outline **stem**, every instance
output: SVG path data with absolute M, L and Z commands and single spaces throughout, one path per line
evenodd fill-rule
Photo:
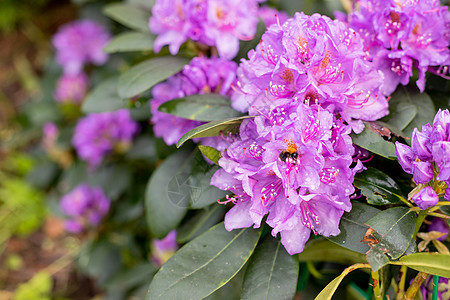
M 437 300 L 438 298 L 438 288 L 439 280 L 439 276 L 435 275 L 433 277 L 433 287 L 432 300 Z
M 307 268 L 310 274 L 314 277 L 318 279 L 322 279 L 323 277 L 323 275 L 315 268 L 314 264 L 310 261 L 308 261 L 307 263 L 306 261 Z
M 428 215 L 437 217 L 445 219 L 450 220 L 450 216 L 445 215 L 440 213 L 429 213 Z
M 377 270 L 376 272 L 372 272 L 373 286 L 373 292 L 375 299 L 382 299 L 381 291 L 380 290 L 379 273 Z
M 450 205 L 450 201 L 440 201 L 435 205 L 438 206 L 445 206 Z
M 409 287 L 405 294 L 403 298 L 403 300 L 410 300 L 414 299 L 415 296 L 419 290 L 421 285 L 426 279 L 428 275 L 428 274 L 423 272 L 419 272 L 412 283 Z
M 403 265 L 400 269 L 400 280 L 397 293 L 396 300 L 400 300 L 403 298 L 405 291 L 405 284 L 406 280 L 407 266 Z
M 407 205 L 409 207 L 413 207 L 413 204 L 407 200 L 402 197 L 399 197 L 401 201 Z

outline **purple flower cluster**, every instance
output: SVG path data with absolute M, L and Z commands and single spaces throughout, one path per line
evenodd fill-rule
M 358 4 L 359 10 L 355 10 L 347 16 L 337 13 L 337 17 L 348 22 L 349 26 L 358 32 L 364 40 L 364 48 L 369 57 L 384 74 L 385 78 L 382 89 L 385 94 L 391 94 L 399 83 L 406 85 L 413 73 L 413 67 L 417 68 L 419 75 L 417 85 L 423 92 L 425 85 L 425 73 L 430 66 L 443 66 L 439 68 L 431 68 L 434 72 L 444 76 L 441 71 L 447 72 L 450 61 L 450 52 L 448 48 L 450 40 L 450 14 L 447 7 L 441 7 L 438 0 L 360 0 L 353 3 Z
M 69 103 L 80 104 L 83 100 L 87 92 L 89 83 L 88 78 L 85 73 L 81 72 L 77 74 L 64 74 L 58 79 L 57 86 L 54 96 L 57 102 L 64 103 Z
M 450 285 L 449 278 L 439 277 L 438 284 L 438 289 L 437 300 L 445 300 L 450 299 Z M 427 300 L 435 299 L 433 297 L 433 286 L 434 288 L 433 280 L 433 276 L 428 276 L 428 277 L 425 282 L 421 285 L 420 290 L 422 295 L 422 299 Z
M 250 115 L 269 111 L 271 107 L 284 100 L 300 103 L 316 103 L 333 113 L 339 114 L 357 133 L 363 130 L 363 123 L 359 120 L 374 121 L 388 114 L 388 104 L 386 98 L 378 91 L 383 79 L 382 73 L 374 69 L 372 64 L 365 59 L 362 42 L 358 34 L 339 21 L 333 21 L 327 17 L 316 14 L 309 16 L 302 13 L 296 13 L 294 18 L 289 19 L 282 25 L 277 24 L 271 25 L 263 36 L 259 45 L 248 53 L 249 60 L 242 60 L 238 73 L 237 91 L 233 96 L 233 107 L 242 112 L 249 111 Z
M 82 71 L 85 64 L 89 63 L 93 63 L 97 65 L 103 64 L 109 56 L 103 52 L 103 47 L 107 44 L 110 39 L 110 36 L 103 26 L 91 20 L 78 20 L 65 25 L 60 28 L 53 38 L 53 44 L 56 49 L 56 60 L 63 68 L 65 74 L 78 74 Z
M 169 45 L 170 52 L 174 55 L 178 52 L 180 46 L 188 39 L 211 46 L 216 46 L 220 57 L 227 59 L 231 59 L 236 56 L 239 48 L 239 40 L 245 40 L 252 39 L 256 31 L 258 20 L 258 3 L 261 0 L 248 0 L 244 1 L 236 0 L 157 0 L 152 10 L 152 16 L 149 21 L 149 27 L 152 32 L 158 35 L 154 45 L 155 52 L 159 52 L 164 45 Z
M 445 193 L 444 199 L 450 200 L 450 170 L 450 114 L 449 110 L 439 110 L 434 119 L 433 125 L 427 124 L 422 127 L 422 132 L 415 128 L 412 135 L 411 142 L 411 147 L 400 143 L 396 141 L 396 149 L 398 160 L 404 171 L 412 175 L 416 184 L 427 185 L 412 197 L 413 201 L 422 209 L 436 205 L 440 196 Z
M 81 184 L 69 193 L 62 197 L 60 204 L 60 207 L 63 213 L 70 218 L 65 223 L 66 230 L 73 233 L 78 233 L 89 227 L 93 227 L 98 226 L 108 211 L 110 206 L 110 201 L 105 195 L 102 189 L 97 187 L 92 187 L 86 184 Z
M 160 105 L 170 100 L 196 94 L 215 93 L 228 96 L 232 93 L 231 84 L 235 81 L 237 65 L 233 62 L 217 58 L 196 57 L 177 74 L 169 78 L 166 82 L 156 85 L 153 89 L 153 97 L 151 105 L 153 129 L 156 136 L 163 137 L 166 144 L 171 145 L 176 144 L 183 134 L 204 123 L 198 121 L 194 121 L 181 118 L 158 111 Z M 208 138 L 210 139 L 218 140 L 214 138 Z
M 225 200 L 235 204 L 225 217 L 225 226 L 227 230 L 252 226 L 259 227 L 264 216 L 268 214 L 266 223 L 271 226 L 273 235 L 281 234 L 281 241 L 290 254 L 300 253 L 311 233 L 327 236 L 339 234 L 339 221 L 344 211 L 351 210 L 350 196 L 354 191 L 353 182 L 355 172 L 362 167 L 360 161 L 352 170 L 351 166 L 354 149 L 350 136 L 351 128 L 319 105 L 296 104 L 277 106 L 266 115 L 243 121 L 240 128 L 240 138 L 234 142 L 223 152 L 219 163 L 222 168 L 215 173 L 210 183 L 222 190 L 231 191 L 234 195 Z
M 106 154 L 114 150 L 120 152 L 128 148 L 134 136 L 138 130 L 138 124 L 131 119 L 129 111 L 124 109 L 113 112 L 108 112 L 91 114 L 79 120 L 76 126 L 72 142 L 80 158 L 88 162 L 93 167 L 98 166 L 101 162 Z
M 151 246 L 152 252 L 151 260 L 155 265 L 161 266 L 175 253 L 178 248 L 178 245 L 176 241 L 176 237 L 177 235 L 175 230 L 172 230 L 167 236 L 160 240 L 154 239 L 153 238 Z

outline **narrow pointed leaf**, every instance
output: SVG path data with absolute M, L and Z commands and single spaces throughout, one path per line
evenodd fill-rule
M 149 34 L 138 32 L 126 32 L 116 36 L 105 46 L 104 51 L 108 53 L 124 52 L 141 51 L 152 50 L 155 37 Z
M 399 261 L 394 261 L 390 264 L 409 266 L 408 267 L 418 271 L 447 278 L 450 278 L 450 255 L 446 254 L 434 253 L 415 253 L 413 254 L 407 255 L 400 258 Z
M 153 173 L 148 183 L 145 195 L 145 202 L 147 221 L 151 234 L 158 238 L 162 238 L 168 234 L 173 229 L 177 226 L 187 211 L 188 206 L 178 199 L 185 199 L 177 197 L 174 193 L 169 193 L 169 185 L 175 183 L 174 179 L 177 179 L 177 174 L 183 171 L 183 162 L 189 157 L 189 153 L 183 151 L 179 151 L 168 157 Z
M 147 300 L 166 299 L 201 299 L 209 295 L 224 285 L 236 275 L 246 262 L 254 251 L 260 235 L 260 230 L 255 230 L 251 228 L 247 228 L 239 230 L 228 231 L 224 228 L 224 224 L 220 223 L 184 246 L 172 256 L 167 263 L 163 265 L 159 271 L 155 276 L 149 288 L 146 298 Z
M 150 32 L 148 25 L 149 18 L 151 14 L 147 11 L 126 3 L 113 3 L 105 6 L 103 10 L 104 14 L 116 21 L 132 29 L 139 30 L 145 32 Z
M 316 300 L 331 300 L 338 287 L 346 275 L 355 270 L 361 268 L 369 268 L 371 267 L 367 264 L 356 264 L 347 268 L 337 277 L 326 286 L 319 294 L 315 299 Z
M 364 196 L 366 196 L 367 200 L 369 204 L 378 205 L 382 205 L 393 204 L 403 201 L 400 199 L 404 198 L 397 183 L 390 177 L 386 174 L 379 170 L 374 168 L 369 168 L 361 173 L 355 175 L 354 185 L 361 190 Z
M 299 263 L 295 256 L 289 255 L 280 241 L 268 235 L 263 242 L 259 244 L 251 258 L 245 274 L 241 298 L 242 300 L 253 299 L 293 299 L 295 294 L 299 270 Z
M 188 140 L 193 138 L 202 137 L 219 136 L 222 134 L 234 133 L 238 131 L 239 126 L 242 122 L 244 120 L 248 118 L 252 118 L 254 116 L 243 116 L 243 117 L 227 119 L 218 121 L 213 121 L 195 128 L 183 135 L 177 143 L 178 149 L 182 145 Z
M 193 95 L 182 98 L 176 99 L 163 103 L 158 109 L 159 111 L 177 116 L 183 118 L 191 120 L 204 121 L 204 122 L 220 120 L 239 116 L 241 114 L 230 106 L 230 99 L 218 94 L 199 94 L 197 95 Z
M 118 93 L 121 98 L 130 98 L 148 90 L 156 84 L 168 78 L 181 70 L 189 61 L 187 58 L 176 56 L 165 56 L 144 61 L 132 67 L 119 77 L 118 88 Z

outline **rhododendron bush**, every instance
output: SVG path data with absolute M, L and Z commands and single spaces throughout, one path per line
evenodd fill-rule
M 29 114 L 43 130 L 38 152 L 43 164 L 31 175 L 50 196 L 51 210 L 65 221 L 65 229 L 84 243 L 78 262 L 81 271 L 97 279 L 98 285 L 113 300 L 135 296 L 139 299 L 294 299 L 330 299 L 334 294 L 341 299 L 450 299 L 450 260 L 448 236 L 450 215 L 450 76 L 450 13 L 447 6 L 436 0 L 283 1 L 245 0 L 144 0 L 109 3 L 101 9 L 108 18 L 78 20 L 60 27 L 52 40 L 56 63 L 49 69 L 53 90 L 47 103 L 55 113 L 36 119 L 37 111 Z

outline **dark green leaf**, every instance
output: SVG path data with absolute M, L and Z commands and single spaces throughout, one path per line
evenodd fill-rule
M 219 289 L 214 292 L 204 299 L 205 300 L 221 300 L 225 299 L 230 300 L 240 300 L 241 298 L 241 293 L 243 280 L 245 272 L 246 266 L 244 266 L 238 273 L 237 275 L 233 277 L 230 281 Z
M 395 107 L 400 105 L 400 107 L 415 106 L 417 110 L 417 113 L 413 119 L 408 123 L 406 127 L 400 129 L 404 132 L 407 137 L 411 137 L 413 129 L 416 128 L 422 129 L 420 128 L 427 123 L 432 123 L 435 115 L 436 111 L 430 97 L 425 93 L 421 93 L 416 87 L 410 86 L 400 86 L 397 90 L 392 96 L 389 105 Z M 411 112 L 414 109 L 410 108 Z
M 306 244 L 304 251 L 299 254 L 299 258 L 300 262 L 318 262 L 322 261 L 333 262 L 341 264 L 346 264 L 365 263 L 367 262 L 364 254 L 353 251 L 343 247 L 336 243 L 334 243 L 324 238 L 312 240 Z
M 98 278 L 100 284 L 102 285 L 120 268 L 121 260 L 120 250 L 118 246 L 106 240 L 100 240 L 98 241 L 85 243 L 81 249 L 77 261 L 78 265 L 83 272 L 84 273 L 90 276 Z
M 117 200 L 126 189 L 130 186 L 131 180 L 131 175 L 130 171 L 127 167 L 123 166 L 115 165 L 108 165 L 100 167 L 93 172 L 88 174 L 87 178 L 84 179 L 93 186 L 100 186 L 103 190 L 109 199 L 113 200 Z
M 226 135 L 228 133 L 235 133 L 238 129 L 243 120 L 248 118 L 252 118 L 254 116 L 243 116 L 243 117 L 227 119 L 226 120 L 214 121 L 204 124 L 193 129 L 188 132 L 181 137 L 176 146 L 179 148 L 182 145 L 188 140 L 193 138 L 202 137 L 218 136 L 222 134 Z
M 357 188 L 361 189 L 362 193 L 366 197 L 369 204 L 378 205 L 394 204 L 395 203 L 401 202 L 401 198 L 404 198 L 397 183 L 394 180 L 384 173 L 374 168 L 369 168 L 361 173 L 355 174 L 354 184 Z
M 198 145 L 199 150 L 201 151 L 203 155 L 204 155 L 214 163 L 218 166 L 218 162 L 221 157 L 221 152 L 216 149 L 212 147 L 200 145 Z
M 153 137 L 148 135 L 145 135 L 138 137 L 134 142 L 131 149 L 127 152 L 127 158 L 134 159 L 143 159 L 147 160 L 151 162 L 155 162 L 157 159 L 156 147 L 155 142 Z
M 117 94 L 117 78 L 111 78 L 102 82 L 95 87 L 87 96 L 82 105 L 82 111 L 85 113 L 95 113 L 115 111 L 122 108 L 126 107 L 126 102 L 120 99 Z
M 401 130 L 405 129 L 411 122 L 416 116 L 418 111 L 418 107 L 412 103 L 402 102 L 395 101 L 394 103 L 390 102 L 389 108 L 390 114 L 384 119 L 387 123 L 392 125 Z
M 372 267 L 373 271 L 376 271 L 389 262 L 390 259 L 394 260 L 405 254 L 412 244 L 414 245 L 413 237 L 416 225 L 416 221 L 417 217 L 415 213 L 408 208 L 402 207 L 396 207 L 382 211 L 365 223 L 374 230 L 377 234 L 378 243 L 374 244 L 371 249 L 367 254 L 367 259 Z
M 434 253 L 415 253 L 413 254 L 407 255 L 400 258 L 399 261 L 391 262 L 392 264 L 399 265 L 405 265 L 415 270 L 422 272 L 447 278 L 450 278 L 450 255 L 446 254 Z
M 384 157 L 392 160 L 396 159 L 396 153 L 394 144 L 390 142 L 384 140 L 377 132 L 372 130 L 369 123 L 365 123 L 365 128 L 360 134 L 356 134 L 352 133 L 351 136 L 354 144 L 355 144 L 374 153 Z
M 108 53 L 124 52 L 141 51 L 152 50 L 155 37 L 152 35 L 139 32 L 126 32 L 116 36 L 105 46 L 104 51 Z
M 353 206 L 351 212 L 345 212 L 342 217 L 340 223 L 339 228 L 341 232 L 338 236 L 334 237 L 328 237 L 328 239 L 337 244 L 348 249 L 364 254 L 370 250 L 369 246 L 361 241 L 369 228 L 365 223 L 367 221 L 374 216 L 380 212 L 380 210 L 366 204 L 358 202 L 353 202 Z
M 168 78 L 181 70 L 189 61 L 188 59 L 177 56 L 167 56 L 163 57 L 159 57 L 144 61 L 132 67 L 120 76 L 118 83 L 118 93 L 121 98 L 131 98 L 149 89 L 158 83 Z
M 185 243 L 195 238 L 201 234 L 206 231 L 211 227 L 216 224 L 222 219 L 227 207 L 223 205 L 213 205 L 208 209 L 206 209 L 199 212 L 191 218 L 177 230 L 177 239 L 178 243 Z
M 207 122 L 221 120 L 228 118 L 236 117 L 241 114 L 230 106 L 230 99 L 219 94 L 199 94 L 197 95 L 193 95 L 182 98 L 176 99 L 163 103 L 158 109 L 159 111 L 177 116 L 185 119 L 201 121 Z
M 187 203 L 180 202 L 179 195 L 184 199 L 184 193 L 174 192 L 169 194 L 169 184 L 177 181 L 177 173 L 183 172 L 183 164 L 189 156 L 188 152 L 180 151 L 173 154 L 164 161 L 153 173 L 148 183 L 145 195 L 145 201 L 147 221 L 151 234 L 158 238 L 164 238 L 171 230 L 175 228 L 184 216 L 188 207 Z
M 157 270 L 155 266 L 150 263 L 145 262 L 137 265 L 133 268 L 117 272 L 115 275 L 106 282 L 105 286 L 107 289 L 120 290 L 127 290 L 149 281 L 149 278 L 153 277 Z
M 130 28 L 141 31 L 146 32 L 150 31 L 148 25 L 150 13 L 146 11 L 132 5 L 125 3 L 111 3 L 113 4 L 106 5 L 103 10 L 104 14 L 118 22 Z
M 209 205 L 226 196 L 228 192 L 221 190 L 214 186 L 210 184 L 212 176 L 219 168 L 218 166 L 207 163 L 204 159 L 200 152 L 196 152 L 198 153 L 193 157 L 192 161 L 193 165 L 189 176 L 186 180 L 190 188 L 189 203 L 190 207 L 196 209 L 205 207 Z
M 434 103 L 436 108 L 446 109 L 450 109 L 450 96 L 448 92 L 442 92 L 434 91 L 429 94 L 432 99 Z
M 58 174 L 59 168 L 55 163 L 51 162 L 47 162 L 40 164 L 33 168 L 30 173 L 28 173 L 25 180 L 35 187 L 45 190 L 52 182 Z
M 149 288 L 146 299 L 150 300 L 155 299 L 201 299 L 209 295 L 224 285 L 238 273 L 254 251 L 260 235 L 260 231 L 249 228 L 239 230 L 227 231 L 222 223 L 212 228 L 208 231 L 187 244 L 172 256 L 167 263 L 163 265 L 159 271 L 155 276 Z
M 280 241 L 268 235 L 258 246 L 251 258 L 245 274 L 241 299 L 293 299 L 296 291 L 297 281 L 299 270 L 299 263 L 296 257 L 288 254 Z

